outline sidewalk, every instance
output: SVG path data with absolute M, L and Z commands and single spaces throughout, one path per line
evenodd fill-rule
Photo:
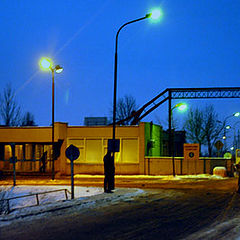
M 174 177 L 169 175 L 170 176 L 160 176 L 138 175 L 115 175 L 115 187 L 140 188 L 204 188 L 204 189 L 213 187 L 217 185 L 221 189 L 227 188 L 227 189 L 231 188 L 235 189 L 237 185 L 237 178 L 224 178 L 217 176 L 206 174 L 202 174 L 198 175 L 178 175 Z M 71 185 L 71 176 L 62 176 L 58 177 L 54 180 L 51 179 L 51 176 L 16 176 L 16 185 Z M 82 175 L 78 174 L 74 176 L 74 185 L 79 186 L 86 186 L 103 187 L 104 175 Z M 12 175 L 0 180 L 0 185 L 13 185 L 13 179 Z

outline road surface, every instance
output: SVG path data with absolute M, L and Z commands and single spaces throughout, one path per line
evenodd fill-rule
M 237 233 L 232 232 L 234 226 L 222 229 L 210 234 L 206 234 L 201 238 L 204 229 L 212 229 L 214 226 L 233 218 L 239 213 L 239 207 L 240 195 L 236 193 L 233 185 L 229 186 L 220 184 L 217 180 L 215 184 L 205 181 L 206 188 L 189 187 L 185 188 L 181 185 L 182 188 L 170 189 L 145 189 L 143 194 L 133 197 L 123 199 L 119 201 L 110 201 L 106 204 L 97 204 L 85 209 L 79 209 L 79 206 L 74 206 L 70 208 L 52 212 L 46 216 L 41 217 L 20 219 L 13 222 L 9 225 L 0 227 L 0 239 L 9 240 L 32 239 L 36 240 L 53 239 L 61 240 L 72 239 L 115 239 L 162 239 L 166 240 L 171 239 L 224 239 L 235 239 Z

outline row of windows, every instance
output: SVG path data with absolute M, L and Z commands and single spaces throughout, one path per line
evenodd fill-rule
M 44 152 L 47 152 L 46 165 L 46 171 L 50 170 L 51 168 L 51 162 L 48 160 L 51 160 L 52 145 L 34 144 L 22 144 L 20 145 L 15 145 L 15 155 L 18 161 L 17 160 L 16 166 L 16 170 L 27 171 L 39 171 L 40 165 L 41 167 L 41 162 L 39 161 L 34 162 L 32 161 L 27 161 L 30 160 L 39 160 L 42 156 Z M 0 169 L 8 170 L 12 170 L 12 164 L 8 161 L 12 156 L 12 149 L 10 145 L 6 145 L 2 144 L 0 146 Z
M 78 159 L 73 162 L 76 164 L 99 164 L 103 163 L 103 158 L 107 151 L 107 147 L 108 139 L 104 138 L 93 139 L 85 138 L 70 138 L 66 141 L 68 146 L 72 144 L 79 148 L 80 152 L 80 155 Z M 51 145 L 35 144 L 24 144 L 20 145 L 15 145 L 15 155 L 19 161 L 16 164 L 16 170 L 33 171 L 38 171 L 39 167 L 41 166 L 41 162 L 25 161 L 26 160 L 40 159 L 45 151 L 47 154 L 47 163 L 46 168 L 51 170 L 51 157 L 52 147 Z M 139 148 L 138 145 L 138 138 L 120 138 L 120 152 L 116 153 L 115 160 L 116 163 L 138 163 Z M 0 169 L 11 170 L 12 164 L 8 161 L 12 156 L 12 149 L 10 145 L 5 145 L 1 144 L 0 147 Z M 68 164 L 71 161 L 67 160 Z M 66 156 L 61 156 L 64 158 Z
M 97 139 L 93 139 L 81 138 L 83 139 L 75 138 L 70 138 L 67 140 L 67 144 L 70 145 L 72 144 L 79 148 L 80 152 L 80 156 L 79 157 L 75 162 L 76 163 L 102 163 L 104 155 L 107 153 L 107 147 L 108 139 L 102 138 Z M 136 138 L 129 138 L 127 139 L 123 138 L 121 139 L 120 140 L 120 152 L 116 153 L 115 160 L 116 162 L 123 163 L 138 163 L 138 154 L 139 150 L 138 147 L 138 139 Z

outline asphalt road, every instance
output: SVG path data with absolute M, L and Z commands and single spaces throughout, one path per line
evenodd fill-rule
M 145 193 L 136 197 L 123 200 L 119 202 L 110 202 L 106 205 L 97 205 L 80 211 L 77 206 L 70 209 L 52 212 L 47 218 L 26 219 L 23 221 L 17 221 L 7 226 L 0 228 L 0 239 L 8 240 L 29 239 L 39 240 L 50 239 L 58 240 L 75 239 L 139 239 L 185 239 L 194 233 L 202 229 L 210 227 L 214 223 L 220 223 L 232 218 L 240 211 L 239 207 L 240 195 L 234 192 L 233 186 L 226 187 L 222 188 L 217 181 L 215 185 L 206 181 L 206 187 L 199 189 L 195 187 L 191 188 L 165 189 L 145 189 Z M 224 239 L 227 234 L 229 239 L 230 228 L 221 232 L 217 233 L 219 236 L 199 238 L 196 236 L 189 239 Z

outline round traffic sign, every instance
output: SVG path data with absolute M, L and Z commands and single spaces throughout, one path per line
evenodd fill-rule
M 190 158 L 193 158 L 194 157 L 194 153 L 192 152 L 190 152 L 189 155 Z
M 72 144 L 68 147 L 67 148 L 65 152 L 66 157 L 72 161 L 76 160 L 80 155 L 79 149 L 75 146 Z

